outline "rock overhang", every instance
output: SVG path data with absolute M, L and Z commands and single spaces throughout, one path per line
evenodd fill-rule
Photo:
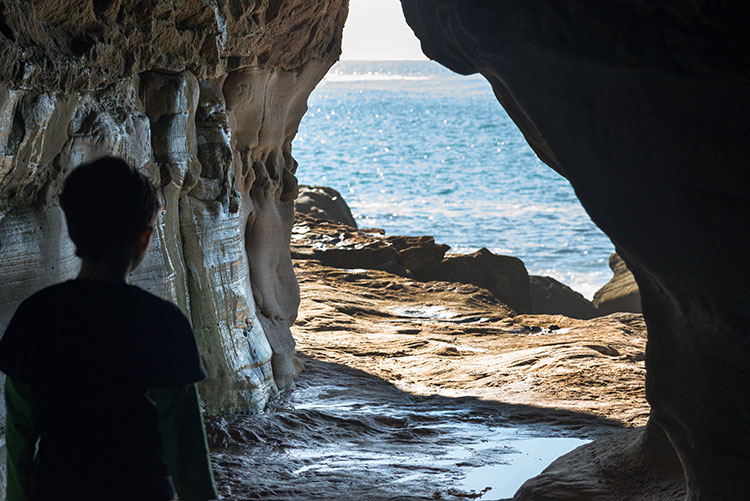
M 582 2 L 578 1 L 478 2 L 401 0 L 405 14 L 428 56 L 461 73 L 481 72 L 540 158 L 568 179 L 592 219 L 608 234 L 638 281 L 649 331 L 647 391 L 654 411 L 654 424 L 663 426 L 683 461 L 691 497 L 734 496 L 741 492 L 743 472 L 749 471 L 746 406 L 737 399 L 750 384 L 743 360 L 750 350 L 750 341 L 737 330 L 748 321 L 748 308 L 737 275 L 744 251 L 736 236 L 744 230 L 750 211 L 750 198 L 744 188 L 750 180 L 744 163 L 750 95 L 747 58 L 750 39 L 739 23 L 732 2 Z

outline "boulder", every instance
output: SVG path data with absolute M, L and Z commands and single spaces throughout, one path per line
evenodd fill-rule
M 402 265 L 411 272 L 414 277 L 421 280 L 428 280 L 424 276 L 442 263 L 446 252 L 451 248 L 448 245 L 436 243 L 433 236 L 391 236 L 384 239 L 399 252 L 399 260 Z
M 551 277 L 531 275 L 529 284 L 533 314 L 561 314 L 571 318 L 590 319 L 601 315 L 593 303 L 566 285 Z
M 356 228 L 357 224 L 348 205 L 339 192 L 334 189 L 329 187 L 300 185 L 298 188 L 298 194 L 295 204 L 295 212 L 310 215 L 326 221 L 337 222 Z
M 421 280 L 437 280 L 472 284 L 486 289 L 493 293 L 496 297 L 519 313 L 528 313 L 532 311 L 532 303 L 529 288 L 529 277 L 523 262 L 518 258 L 510 256 L 497 255 L 484 248 L 473 253 L 465 255 L 449 255 L 433 268 L 421 268 L 415 277 Z
M 346 269 L 367 269 L 380 270 L 403 276 L 410 275 L 401 263 L 399 251 L 388 242 L 380 229 L 359 229 L 342 223 L 323 220 L 311 215 L 298 213 L 292 230 L 291 247 L 291 256 L 295 259 L 313 259 L 327 266 Z
M 422 281 L 443 281 L 471 284 L 488 290 L 498 299 L 518 313 L 527 313 L 531 311 L 528 274 L 522 261 L 515 257 L 496 255 L 485 248 L 468 255 L 445 255 L 450 246 L 436 243 L 432 236 L 385 236 L 382 229 L 358 229 L 341 223 L 326 221 L 310 215 L 298 214 L 292 233 L 292 257 L 296 259 L 313 259 L 327 266 L 349 269 L 365 269 L 380 270 Z
M 610 257 L 609 262 L 609 266 L 615 274 L 611 280 L 595 293 L 593 303 L 600 312 L 605 315 L 616 312 L 625 312 L 642 313 L 640 293 L 635 279 L 625 263 L 617 253 L 613 253 Z

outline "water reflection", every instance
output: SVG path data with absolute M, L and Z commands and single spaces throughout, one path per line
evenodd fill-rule
M 538 473 L 558 456 L 584 443 L 593 436 L 613 429 L 613 422 L 583 414 L 465 398 L 413 395 L 401 391 L 392 384 L 366 373 L 336 364 L 306 359 L 307 369 L 300 378 L 296 388 L 279 401 L 275 410 L 261 415 L 244 417 L 232 423 L 210 422 L 209 430 L 217 479 L 223 496 L 230 499 L 250 499 L 264 497 L 290 499 L 386 499 L 403 496 L 444 499 L 495 499 L 511 496 L 524 481 Z

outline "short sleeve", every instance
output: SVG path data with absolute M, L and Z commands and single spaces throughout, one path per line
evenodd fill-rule
M 195 383 L 206 379 L 207 375 L 203 366 L 194 334 L 188 320 L 176 305 L 165 301 L 155 322 L 151 337 L 153 344 L 153 350 L 148 350 L 154 355 L 145 379 L 149 387 L 171 387 Z
M 28 300 L 20 304 L 7 327 L 0 342 L 0 371 L 18 381 L 25 382 L 31 382 L 33 377 L 30 348 L 32 334 L 31 330 L 35 324 L 32 322 L 33 316 L 30 311 Z

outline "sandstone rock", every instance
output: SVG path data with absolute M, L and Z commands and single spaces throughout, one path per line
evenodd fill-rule
M 614 253 L 610 256 L 609 265 L 614 273 L 613 278 L 599 290 L 595 293 L 593 302 L 597 309 L 603 314 L 607 314 L 619 311 L 640 313 L 642 310 L 640 293 L 634 277 L 621 257 L 618 254 Z
M 514 257 L 496 255 L 484 248 L 470 255 L 444 255 L 450 246 L 436 243 L 432 236 L 384 236 L 382 230 L 355 229 L 345 225 L 325 221 L 305 215 L 298 215 L 292 240 L 292 256 L 297 259 L 314 259 L 328 266 L 350 269 L 359 268 L 381 270 L 422 281 L 444 281 L 471 284 L 487 289 L 504 303 L 520 313 L 527 313 L 531 311 L 528 274 L 522 261 Z
M 734 2 L 695 3 L 672 0 L 603 2 L 541 0 L 493 2 L 401 0 L 407 21 L 420 39 L 427 56 L 462 74 L 482 73 L 539 158 L 568 179 L 592 220 L 609 236 L 638 282 L 649 333 L 647 389 L 655 421 L 663 427 L 683 463 L 690 499 L 733 499 L 745 497 L 750 469 L 750 408 L 745 395 L 750 387 L 750 337 L 745 334 L 750 316 L 742 264 L 748 251 L 741 236 L 750 218 L 750 171 L 742 167 L 747 161 L 747 117 L 750 113 L 750 33 L 739 23 Z
M 381 270 L 400 275 L 407 275 L 407 270 L 401 265 L 399 251 L 383 237 L 382 230 L 357 229 L 347 225 L 323 220 L 303 214 L 297 214 L 291 241 L 291 256 L 296 259 L 314 259 L 329 266 L 348 269 L 356 269 L 360 268 Z
M 215 420 L 207 428 L 215 474 L 222 496 L 231 498 L 407 500 L 504 498 L 507 491 L 494 489 L 484 493 L 483 484 L 450 481 L 477 472 L 477 467 L 513 481 L 524 477 L 526 452 L 534 462 L 551 451 L 537 449 L 560 446 L 556 438 L 543 438 L 528 450 L 514 440 L 528 434 L 565 433 L 563 440 L 598 437 L 645 423 L 649 410 L 645 399 L 643 357 L 646 339 L 642 315 L 622 313 L 586 321 L 555 315 L 513 315 L 511 310 L 486 290 L 470 285 L 445 282 L 422 282 L 376 270 L 346 270 L 324 266 L 313 259 L 296 261 L 302 296 L 298 320 L 292 328 L 306 370 L 277 411 L 230 420 Z M 577 477 L 591 487 L 613 484 L 595 475 L 597 455 Z M 665 470 L 649 466 L 629 476 L 634 483 L 665 475 Z M 314 454 L 318 466 L 331 466 L 329 473 L 304 468 Z M 381 461 L 392 453 L 396 440 L 400 461 Z M 665 492 L 638 485 L 635 494 Z M 281 454 L 263 444 L 282 445 L 287 453 Z M 442 464 L 423 460 L 426 454 L 445 460 Z M 345 458 L 354 443 L 356 462 Z M 335 457 L 325 454 L 333 448 L 341 453 Z M 627 491 L 619 491 L 620 499 L 628 499 Z M 419 481 L 392 482 L 400 477 Z M 460 459 L 453 456 L 457 447 L 462 451 Z M 251 463 L 255 468 L 237 468 Z
M 644 388 L 646 331 L 642 314 L 620 313 L 588 320 L 578 320 L 559 315 L 518 315 L 487 290 L 474 285 L 451 282 L 423 282 L 377 270 L 346 270 L 324 266 L 314 260 L 300 260 L 296 263 L 302 298 L 298 320 L 292 328 L 300 350 L 309 356 L 367 372 L 393 384 L 410 394 L 435 394 L 454 397 L 475 397 L 490 401 L 530 406 L 527 410 L 543 422 L 555 412 L 552 408 L 576 412 L 579 420 L 594 416 L 607 419 L 619 426 L 639 426 L 645 424 L 649 414 Z
M 591 319 L 601 314 L 594 305 L 580 294 L 569 287 L 550 277 L 531 275 L 529 285 L 533 313 L 544 314 L 562 314 L 569 317 L 583 319 Z
M 440 266 L 446 253 L 450 247 L 444 244 L 437 244 L 432 236 L 391 236 L 384 239 L 399 252 L 399 260 L 402 265 L 411 272 L 413 276 L 421 280 L 430 280 L 427 277 L 431 271 Z
M 345 0 L 329 0 L 313 3 L 293 0 L 263 1 L 222 0 L 214 2 L 155 0 L 146 7 L 137 2 L 96 2 L 44 0 L 32 3 L 11 0 L 4 2 L 3 29 L 0 35 L 0 64 L 5 70 L 0 77 L 0 82 L 30 90 L 75 91 L 101 88 L 145 71 L 188 72 L 200 77 L 220 77 L 238 68 L 249 67 L 275 68 L 284 71 L 297 69 L 312 59 L 335 60 L 340 52 L 341 30 L 348 11 Z
M 616 501 L 624 499 L 644 499 L 675 500 L 684 499 L 686 492 L 683 474 L 679 459 L 665 434 L 654 422 L 645 426 L 615 433 L 583 446 L 557 459 L 539 475 L 524 483 L 514 497 L 514 501 L 565 499 Z
M 132 2 L 84 2 L 72 1 L 3 2 L 0 26 L 0 111 L 5 119 L 0 123 L 0 279 L 6 285 L 0 296 L 0 332 L 4 329 L 17 304 L 36 289 L 74 276 L 78 267 L 56 199 L 64 178 L 76 164 L 107 153 L 119 155 L 151 177 L 161 189 L 165 210 L 159 214 L 150 253 L 130 281 L 178 304 L 191 320 L 210 376 L 200 390 L 209 411 L 261 411 L 271 397 L 297 373 L 290 327 L 296 316 L 300 296 L 288 250 L 297 188 L 291 145 L 310 92 L 339 56 L 341 32 L 347 12 L 346 0 L 324 0 L 312 3 L 297 0 L 263 1 L 174 2 L 159 0 L 144 5 Z
M 308 214 L 323 220 L 341 223 L 356 228 L 357 224 L 353 217 L 349 207 L 339 192 L 332 188 L 319 186 L 299 186 L 297 198 L 295 202 L 295 211 L 298 213 Z
M 422 269 L 419 278 L 423 280 L 438 280 L 473 284 L 491 291 L 496 297 L 519 313 L 530 313 L 532 309 L 529 288 L 529 277 L 522 260 L 509 256 L 496 255 L 484 248 L 471 254 L 465 255 L 450 255 L 441 261 L 439 265 L 430 269 Z

